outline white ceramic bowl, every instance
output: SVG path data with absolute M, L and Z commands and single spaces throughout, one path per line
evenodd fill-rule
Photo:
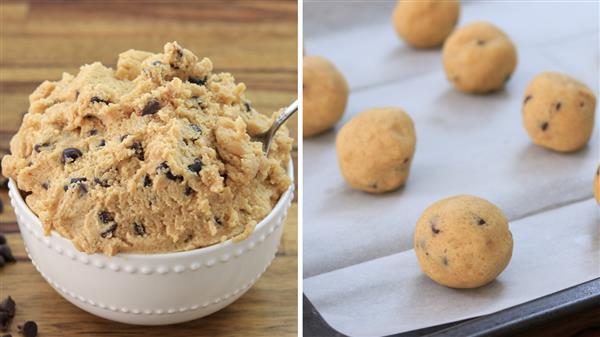
M 218 311 L 235 301 L 257 281 L 273 260 L 279 244 L 287 212 L 293 198 L 293 184 L 282 196 L 270 214 L 257 225 L 253 233 L 246 239 L 237 243 L 230 240 L 216 245 L 190 251 L 160 254 L 118 254 L 111 257 L 100 254 L 89 255 L 76 250 L 72 243 L 53 230 L 50 236 L 45 236 L 39 218 L 31 211 L 22 198 L 13 180 L 9 184 L 9 193 L 28 255 L 39 272 L 56 291 L 73 304 L 90 313 L 111 320 L 130 324 L 151 325 L 172 324 L 196 319 Z M 293 179 L 292 169 L 288 171 Z

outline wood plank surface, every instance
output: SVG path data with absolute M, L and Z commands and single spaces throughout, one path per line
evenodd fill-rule
M 19 127 L 23 113 L 28 109 L 28 96 L 43 80 L 58 80 L 63 72 L 76 73 L 82 64 L 98 61 L 115 68 L 118 54 L 130 48 L 159 52 L 165 42 L 175 40 L 198 55 L 211 58 L 217 72 L 228 71 L 248 87 L 247 95 L 259 112 L 269 113 L 292 102 L 297 96 L 297 3 L 292 1 L 89 1 L 0 1 L 0 156 L 7 150 L 10 139 Z M 221 311 L 203 319 L 177 325 L 161 327 L 138 327 L 115 323 L 90 315 L 67 302 L 44 281 L 27 258 L 5 190 L 0 192 L 5 211 L 0 214 L 0 231 L 5 232 L 18 262 L 0 269 L 0 297 L 11 295 L 17 302 L 17 314 L 9 331 L 14 336 L 19 335 L 16 326 L 26 320 L 35 320 L 39 325 L 41 336 L 297 336 L 297 205 L 291 207 L 277 258 L 256 285 L 235 303 Z M 297 139 L 297 116 L 287 122 L 293 136 Z M 295 146 L 293 155 L 296 169 L 297 151 Z

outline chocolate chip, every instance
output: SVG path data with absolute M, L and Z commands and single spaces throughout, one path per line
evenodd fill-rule
M 217 225 L 222 226 L 223 224 L 221 219 L 217 217 L 214 217 L 214 221 L 215 221 Z
M 155 114 L 156 113 L 161 109 L 160 103 L 159 101 L 155 99 L 151 99 L 146 105 L 143 109 L 141 113 L 142 116 Z
M 92 136 L 96 135 L 98 133 L 97 129 L 92 129 L 89 131 L 89 135 Z
M 485 225 L 486 223 L 486 221 L 484 219 L 480 218 L 479 217 L 478 224 L 480 226 Z
M 106 180 L 101 180 L 100 178 L 96 177 L 95 176 L 94 181 L 95 184 L 105 188 L 107 188 L 111 186 Z
M 114 222 L 111 226 L 100 234 L 102 238 L 110 238 L 114 236 L 114 233 L 117 227 L 117 224 L 115 223 Z
M 164 173 L 168 179 L 179 182 L 183 181 L 183 177 L 181 176 L 177 176 L 172 173 L 169 166 L 166 162 L 162 162 L 157 168 L 157 173 Z
M 524 100 L 523 104 L 525 104 L 530 100 L 532 99 L 532 95 L 527 95 Z
M 106 141 L 103 139 L 101 140 L 100 141 L 98 146 L 100 147 L 104 147 L 106 145 Z
M 207 80 L 207 79 L 206 75 L 204 78 L 199 78 L 191 77 L 191 75 L 188 79 L 189 82 L 199 85 L 205 85 Z
M 99 219 L 102 223 L 107 224 L 114 221 L 114 216 L 110 213 L 107 211 L 100 211 L 98 215 Z
M 139 236 L 144 236 L 146 233 L 145 228 L 143 224 L 133 223 L 133 229 L 135 234 Z
M 252 110 L 251 106 L 248 102 L 244 102 L 244 106 L 245 106 L 247 112 L 251 112 Z
M 434 235 L 437 234 L 439 234 L 441 232 L 440 228 L 439 230 L 433 222 L 431 225 L 431 229 Z
M 477 45 L 478 45 L 480 46 L 485 44 L 486 42 L 486 41 L 481 39 L 477 39 Z
M 198 133 L 202 134 L 202 130 L 199 125 L 194 124 L 190 124 L 191 129 Z
M 75 95 L 75 100 L 77 100 L 80 94 L 79 90 L 76 90 Z
M 183 51 L 180 49 L 176 49 L 177 58 L 180 59 L 183 57 Z
M 70 181 L 71 184 L 79 183 L 87 181 L 87 178 L 83 177 L 79 177 L 81 178 L 71 178 Z
M 186 188 L 184 192 L 185 195 L 188 196 L 192 195 L 195 191 L 191 188 L 192 187 L 186 186 Z
M 543 130 L 541 131 L 546 131 L 549 125 L 549 123 L 547 122 L 543 122 L 540 126 L 540 128 Z
M 105 100 L 99 97 L 95 96 L 93 96 L 90 101 L 92 103 L 99 103 L 110 104 L 111 102 L 107 100 Z
M 125 134 L 121 136 L 120 135 L 119 141 L 122 142 L 129 136 L 129 134 Z
M 25 337 L 36 337 L 38 332 L 38 328 L 36 323 L 32 321 L 26 321 L 23 326 L 18 326 L 19 329 L 24 336 Z
M 15 316 L 16 310 L 16 304 L 14 300 L 9 296 L 0 302 L 0 311 L 6 313 L 8 317 L 8 318 L 12 318 Z
M 195 159 L 193 164 L 188 165 L 188 169 L 192 172 L 199 174 L 203 166 L 203 164 L 201 160 L 197 158 L 198 159 Z
M 134 153 L 137 158 L 142 161 L 145 159 L 144 150 L 142 145 L 140 142 L 136 142 L 131 145 L 130 149 L 134 150 Z
M 13 255 L 12 252 L 11 248 L 6 244 L 2 244 L 4 245 L 0 245 L 0 255 L 2 255 L 3 256 L 5 261 L 10 263 L 15 262 L 16 262 L 16 260 Z
M 0 232 L 0 245 L 3 245 L 7 243 L 7 242 L 6 238 L 4 234 Z
M 149 175 L 145 175 L 143 185 L 144 187 L 148 187 L 152 186 L 152 180 Z
M 83 183 L 81 183 L 78 185 L 79 189 L 79 195 L 80 197 L 88 193 L 87 185 Z
M 561 109 L 562 103 L 560 102 L 556 102 L 554 108 L 555 106 L 555 110 L 558 111 Z
M 51 145 L 48 143 L 43 143 L 41 144 L 35 144 L 34 147 L 35 152 L 39 153 L 45 148 L 49 147 Z
M 444 266 L 448 266 L 448 260 L 446 256 L 445 256 L 443 257 L 442 258 L 442 262 Z
M 67 148 L 63 150 L 63 163 L 71 163 L 73 162 L 83 155 L 81 151 L 79 149 L 73 148 Z

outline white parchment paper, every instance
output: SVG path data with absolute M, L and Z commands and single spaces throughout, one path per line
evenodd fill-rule
M 560 154 L 532 145 L 521 123 L 521 106 L 525 87 L 536 74 L 549 70 L 564 72 L 580 79 L 598 93 L 599 58 L 598 3 L 587 3 L 572 7 L 562 3 L 521 4 L 493 2 L 473 3 L 464 3 L 460 25 L 479 19 L 490 20 L 504 29 L 516 41 L 519 57 L 517 70 L 505 89 L 492 95 L 482 96 L 465 95 L 453 90 L 445 78 L 439 50 L 418 51 L 404 46 L 395 35 L 387 17 L 369 25 L 315 34 L 305 40 L 307 54 L 324 55 L 338 65 L 349 81 L 351 93 L 345 117 L 334 130 L 318 137 L 304 140 L 303 244 L 304 292 L 334 328 L 352 336 L 374 336 L 396 333 L 489 313 L 598 277 L 600 268 L 597 206 L 592 201 L 592 182 L 598 159 L 598 126 L 588 147 L 575 153 Z M 444 197 L 457 194 L 474 194 L 489 200 L 501 207 L 510 220 L 515 238 L 515 257 L 498 281 L 485 288 L 468 291 L 455 291 L 434 284 L 420 273 L 412 248 L 412 234 L 418 216 L 430 204 Z M 395 192 L 376 196 L 349 189 L 340 175 L 335 156 L 335 132 L 354 115 L 370 107 L 395 106 L 405 109 L 416 123 L 417 147 L 409 179 L 405 187 Z M 310 18 L 305 17 L 304 25 L 310 24 Z

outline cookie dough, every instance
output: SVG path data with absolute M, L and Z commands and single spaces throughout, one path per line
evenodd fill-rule
M 212 73 L 212 62 L 206 58 L 200 59 L 174 42 L 165 44 L 163 53 L 155 54 L 133 50 L 120 54 L 116 71 L 97 63 L 82 66 L 77 76 L 64 73 L 60 81 L 43 83 L 30 95 L 30 107 L 19 130 L 10 142 L 11 154 L 2 161 L 3 173 L 12 178 L 26 195 L 26 202 L 42 221 L 46 234 L 53 230 L 72 241 L 79 250 L 88 253 L 100 252 L 111 255 L 121 252 L 155 253 L 188 250 L 211 245 L 233 237 L 239 239 L 249 234 L 257 223 L 267 215 L 290 184 L 286 169 L 289 161 L 292 142 L 286 129 L 279 131 L 267 159 L 261 150 L 261 144 L 251 141 L 251 136 L 267 129 L 273 118 L 259 114 L 244 96 L 245 85 L 236 82 L 230 73 Z
M 509 229 L 507 219 L 499 208 L 484 199 L 467 195 L 448 197 L 433 204 L 425 210 L 418 220 L 414 236 L 414 242 L 415 250 L 421 270 L 429 277 L 437 283 L 454 288 L 474 288 L 482 286 L 494 280 L 506 267 L 511 259 L 513 244 L 512 235 Z
M 594 188 L 593 186 L 594 191 L 594 195 L 597 202 L 600 206 L 600 165 L 599 165 L 596 171 L 594 182 Z
M 516 66 L 517 60 L 516 50 L 512 42 L 506 34 L 496 27 L 486 22 L 476 22 L 460 28 L 450 35 L 443 46 L 443 61 L 446 74 L 448 79 L 458 90 L 469 93 L 488 93 L 502 88 L 510 78 Z
M 393 22 L 395 30 L 400 37 L 409 44 L 417 48 L 428 48 L 440 46 L 452 31 L 458 21 L 460 10 L 460 2 L 457 0 L 421 0 L 423 1 L 399 0 L 393 14 Z
M 343 116 L 346 106 L 348 98 L 348 85 L 344 77 L 339 71 L 331 62 L 324 58 L 319 56 L 307 56 L 303 58 L 303 137 L 309 137 L 314 136 L 327 130 L 334 126 Z
M 524 126 L 533 143 L 555 151 L 566 152 L 578 150 L 587 144 L 591 136 L 594 124 L 596 104 L 596 98 L 593 92 L 583 83 L 567 75 L 554 72 L 545 72 L 538 75 L 529 83 L 524 96 L 522 113 Z
M 408 178 L 416 144 L 416 136 L 413 122 L 409 115 L 399 108 L 375 108 L 361 113 L 344 125 L 337 135 L 336 142 L 337 159 L 343 177 L 350 186 L 356 189 L 372 193 L 382 193 L 394 190 L 403 185 Z

